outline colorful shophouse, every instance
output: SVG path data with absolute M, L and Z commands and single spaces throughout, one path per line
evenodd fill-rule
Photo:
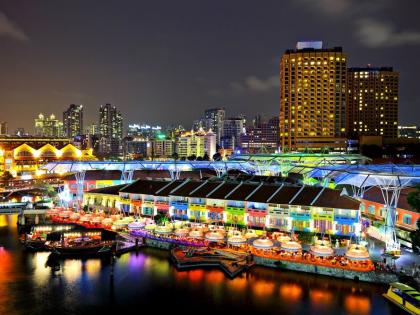
M 345 236 L 356 235 L 360 233 L 359 201 L 341 193 L 341 191 L 320 187 L 290 185 L 286 183 L 276 183 L 237 181 L 213 179 L 201 181 L 187 179 L 171 181 L 147 180 L 139 180 L 121 189 L 120 194 L 120 203 L 124 211 L 150 216 L 154 215 L 160 212 L 166 212 L 175 219 L 205 222 L 222 222 L 233 225 L 272 229 L 302 231 L 341 235 Z

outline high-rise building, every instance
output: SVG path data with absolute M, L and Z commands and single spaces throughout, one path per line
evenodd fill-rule
M 4 121 L 2 122 L 0 122 L 0 135 L 7 135 L 8 133 L 8 123 Z
M 216 152 L 216 134 L 210 131 L 208 133 L 201 130 L 197 132 L 191 131 L 183 134 L 177 138 L 176 147 L 176 151 L 179 157 L 185 157 L 187 158 L 191 156 L 202 157 L 206 154 L 211 158 Z
M 206 131 L 207 130 L 211 129 L 215 134 L 216 136 L 216 140 L 218 144 L 220 143 L 222 130 L 223 126 L 223 122 L 225 119 L 225 108 L 211 108 L 213 109 L 209 109 L 205 110 L 204 117 L 204 122 Z
M 247 127 L 245 133 L 240 134 L 240 144 L 241 148 L 244 152 L 253 153 L 273 153 L 278 151 L 279 141 L 279 117 L 273 117 L 267 121 L 263 121 L 259 115 L 258 120 L 254 121 L 253 127 Z
M 235 150 L 235 148 L 239 146 L 240 135 L 244 132 L 244 118 L 240 117 L 235 118 L 228 118 L 224 120 L 222 126 L 223 126 L 221 134 L 221 139 L 220 144 L 223 148 Z
M 348 91 L 347 106 L 347 127 L 348 135 L 353 138 L 360 136 L 382 136 L 385 138 L 398 138 L 398 95 L 399 73 L 394 71 L 392 67 L 372 67 L 368 66 L 363 68 L 349 68 L 347 78 Z
M 75 136 L 83 134 L 83 105 L 79 105 L 71 104 L 67 110 L 63 112 L 63 123 L 64 135 L 69 138 L 74 138 Z
M 341 47 L 327 48 L 322 48 L 322 42 L 298 42 L 296 49 L 286 51 L 281 58 L 280 65 L 280 142 L 282 150 L 309 150 L 316 151 L 327 147 L 334 150 L 345 149 L 346 113 L 346 56 Z
M 90 135 L 98 135 L 99 133 L 99 129 L 98 124 L 93 123 L 87 127 L 85 131 L 85 134 Z
M 63 123 L 52 114 L 49 116 L 44 116 L 41 112 L 36 119 L 35 117 L 35 134 L 36 136 L 45 137 L 52 137 L 50 138 L 59 137 L 63 137 Z
M 99 115 L 99 132 L 100 136 L 99 147 L 99 153 L 103 155 L 118 156 L 121 152 L 122 148 L 121 143 L 123 136 L 123 121 L 121 113 L 117 109 L 116 107 L 108 103 L 100 106 Z

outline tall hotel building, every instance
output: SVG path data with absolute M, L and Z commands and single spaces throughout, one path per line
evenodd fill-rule
M 398 138 L 398 95 L 399 73 L 394 71 L 392 67 L 368 67 L 362 68 L 349 68 L 347 77 L 348 87 L 348 98 L 347 102 L 348 110 L 348 123 L 347 127 L 348 133 L 351 138 L 356 138 L 360 136 L 381 136 L 384 138 Z
M 63 127 L 64 133 L 66 137 L 71 138 L 75 137 L 75 136 L 83 134 L 83 105 L 79 105 L 71 104 L 67 110 L 63 112 Z
M 315 41 L 311 42 L 298 42 L 295 49 L 286 51 L 281 58 L 280 65 L 280 142 L 281 150 L 301 150 L 318 151 L 323 149 L 344 150 L 346 145 L 344 136 L 346 132 L 346 88 L 347 58 L 341 47 L 323 48 L 322 42 Z
M 123 119 L 121 113 L 117 110 L 116 106 L 110 104 L 100 105 L 99 114 L 99 123 L 100 145 L 99 153 L 103 155 L 118 156 L 121 152 L 121 143 L 123 136 Z

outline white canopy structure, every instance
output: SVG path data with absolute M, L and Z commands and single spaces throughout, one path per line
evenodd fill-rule
M 341 165 L 326 167 L 328 166 L 313 168 L 299 167 L 299 173 L 305 173 L 307 177 L 322 179 L 328 183 L 331 179 L 337 185 L 349 185 L 353 187 L 354 195 L 356 197 L 362 198 L 365 191 L 373 187 L 379 188 L 382 194 L 386 211 L 385 224 L 383 232 L 386 240 L 386 250 L 389 252 L 399 251 L 400 245 L 397 239 L 395 230 L 396 214 L 396 210 L 401 190 L 406 187 L 414 186 L 420 183 L 420 165 L 405 165 L 386 164 L 382 165 Z

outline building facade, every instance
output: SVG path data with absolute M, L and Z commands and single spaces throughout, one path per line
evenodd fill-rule
M 123 119 L 121 114 L 116 107 L 108 103 L 100 106 L 99 115 L 99 132 L 100 136 L 99 145 L 99 154 L 107 156 L 117 156 L 121 154 L 122 150 L 123 126 Z
M 204 120 L 205 130 L 210 130 L 211 128 L 212 132 L 214 132 L 216 136 L 216 140 L 217 144 L 219 144 L 221 139 L 222 134 L 223 122 L 225 119 L 225 108 L 211 108 L 213 109 L 209 109 L 205 110 L 204 116 Z
M 153 216 L 159 213 L 166 214 L 175 219 L 205 222 L 221 222 L 237 226 L 247 226 L 253 228 L 322 233 L 346 236 L 355 236 L 360 235 L 361 226 L 360 222 L 359 201 L 347 196 L 342 196 L 340 191 L 321 187 L 298 186 L 252 182 L 177 180 L 173 181 L 151 180 L 139 180 L 120 190 L 120 202 L 122 211 L 147 216 Z
M 420 129 L 419 127 L 415 125 L 410 125 L 412 126 L 398 126 L 398 137 L 402 138 L 415 139 L 420 139 Z
M 79 105 L 71 104 L 67 110 L 63 112 L 63 125 L 64 135 L 69 138 L 72 138 L 78 135 L 84 134 L 83 133 L 83 105 Z
M 240 117 L 236 118 L 228 118 L 224 120 L 222 126 L 223 126 L 221 136 L 220 146 L 224 148 L 234 150 L 240 146 L 240 136 L 244 131 L 244 119 Z
M 62 137 L 64 136 L 63 127 L 63 122 L 62 122 L 56 118 L 54 114 L 50 114 L 52 115 L 46 117 L 41 112 L 35 120 L 35 136 L 42 137 L 48 137 L 53 138 Z
M 273 153 L 278 152 L 279 148 L 279 117 L 274 117 L 265 122 L 261 119 L 256 119 L 252 127 L 247 127 L 245 133 L 240 135 L 240 147 L 243 152 L 252 153 L 260 153 L 264 152 Z
M 314 151 L 326 148 L 334 150 L 345 150 L 345 141 L 335 141 L 336 138 L 344 138 L 346 131 L 346 92 L 347 58 L 341 47 L 327 48 L 322 48 L 322 42 L 299 42 L 295 50 L 288 50 L 281 56 L 280 67 L 280 141 L 282 150 L 307 150 Z
M 394 71 L 392 67 L 372 67 L 368 66 L 363 68 L 349 68 L 347 78 L 348 89 L 347 100 L 347 127 L 348 135 L 352 138 L 357 138 L 360 136 L 380 136 L 393 139 L 398 138 L 398 101 L 399 79 L 399 73 Z
M 0 135 L 8 135 L 8 123 L 4 121 L 0 122 Z
M 187 158 L 193 156 L 198 157 L 202 157 L 206 154 L 211 158 L 216 152 L 216 134 L 210 131 L 205 133 L 202 129 L 198 132 L 193 131 L 183 134 L 177 138 L 176 145 L 176 152 L 179 158 Z
M 0 172 L 7 171 L 16 176 L 36 176 L 42 173 L 39 169 L 40 166 L 50 161 L 67 160 L 94 160 L 95 158 L 92 154 L 91 150 L 81 150 L 71 144 L 69 139 L 58 138 L 16 137 L 0 138 Z

